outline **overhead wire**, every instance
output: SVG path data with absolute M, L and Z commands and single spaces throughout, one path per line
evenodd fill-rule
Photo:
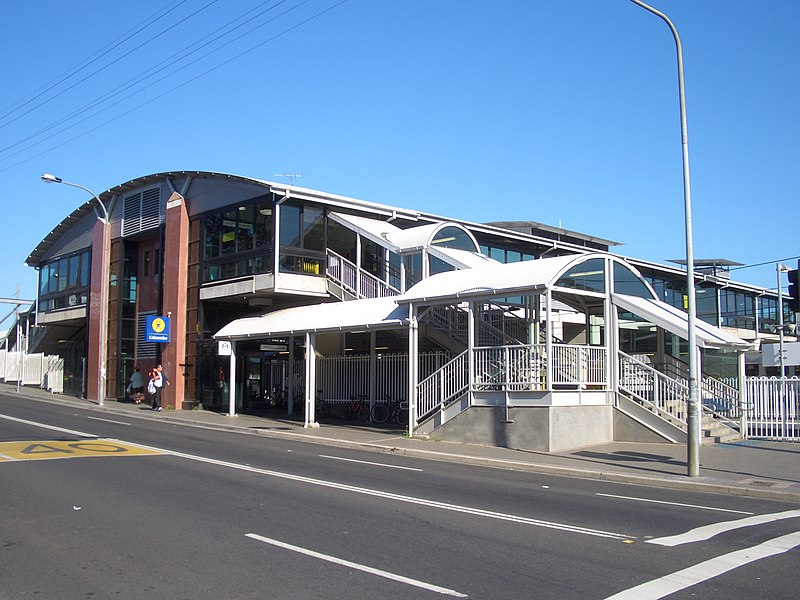
M 219 28 L 189 45 L 167 58 L 146 69 L 92 101 L 32 133 L 0 149 L 1 154 L 20 145 L 70 121 L 79 116 L 153 77 L 222 38 L 233 33 L 251 22 L 289 0 L 279 0 L 273 5 L 252 16 L 254 12 L 276 0 L 265 0 L 264 2 L 229 21 Z M 87 120 L 83 119 L 68 127 L 62 128 L 53 134 L 23 148 L 19 151 L 0 159 L 0 161 L 5 161 L 58 135 Z M 260 25 L 254 26 L 250 30 L 184 66 L 185 68 L 240 39 L 275 20 L 275 18 Z M 122 99 L 93 114 L 97 115 L 146 89 L 145 88 L 126 96 Z M 154 81 L 150 85 L 154 85 L 182 70 L 177 68 L 167 75 Z M 252 20 L 236 26 L 228 31 L 223 31 L 237 22 L 247 18 Z M 311 0 L 303 0 L 296 8 Z M 203 43 L 207 38 L 213 38 Z
M 168 5 L 142 21 L 123 34 L 119 40 L 110 43 L 77 63 L 51 80 L 5 108 L 1 109 L 0 121 L 11 115 L 15 112 L 48 92 L 86 68 L 104 56 L 125 43 L 130 39 L 185 3 L 188 0 L 175 0 L 173 6 Z M 7 124 L 0 124 L 0 128 L 5 126 Z
M 81 84 L 145 46 L 201 12 L 220 0 L 211 0 L 207 4 L 152 37 L 83 78 L 55 94 L 46 100 L 4 124 L 0 127 L 4 127 L 16 121 L 42 106 L 61 96 Z
M 43 151 L 4 168 L 0 168 L 0 172 L 4 172 L 79 139 L 148 105 L 170 94 L 219 69 L 269 43 L 299 28 L 346 3 L 349 0 L 341 0 L 326 8 L 261 42 L 206 70 L 128 110 L 105 121 L 92 128 Z M 295 7 L 284 12 L 291 12 Z M 303 4 L 311 0 L 304 0 Z

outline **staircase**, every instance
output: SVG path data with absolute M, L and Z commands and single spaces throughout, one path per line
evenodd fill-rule
M 670 377 L 637 359 L 620 352 L 619 357 L 619 409 L 666 439 L 675 442 L 684 440 L 687 432 L 686 420 L 689 396 L 688 381 Z M 701 393 L 703 400 L 701 407 L 701 440 L 704 445 L 740 439 L 737 423 L 714 407 L 715 402 L 724 402 L 732 406 L 738 403 L 738 391 L 712 378 L 703 378 Z
M 354 264 L 332 250 L 327 249 L 327 261 L 326 274 L 328 282 L 328 291 L 334 296 L 343 301 L 372 298 L 398 296 L 402 292 Z

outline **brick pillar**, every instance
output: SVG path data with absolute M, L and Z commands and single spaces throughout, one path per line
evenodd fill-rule
M 104 225 L 102 220 L 98 219 L 93 227 L 92 235 L 91 265 L 87 331 L 87 358 L 86 391 L 87 399 L 98 400 L 98 382 L 101 360 L 100 353 L 101 309 L 102 287 L 109 282 L 102 282 L 103 264 Z
M 189 220 L 185 199 L 179 193 L 173 193 L 167 202 L 163 255 L 164 260 L 162 275 L 163 297 L 162 315 L 169 316 L 171 324 L 170 342 L 162 347 L 162 364 L 171 384 L 163 390 L 163 404 L 181 411 L 185 388 L 187 303 Z

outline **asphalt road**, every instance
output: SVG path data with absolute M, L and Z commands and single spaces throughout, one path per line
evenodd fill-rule
M 265 438 L 101 414 L 0 394 L 0 598 L 415 598 L 462 597 L 491 599 L 612 597 L 655 598 L 673 593 L 672 598 L 797 598 L 796 573 L 800 551 L 800 506 L 741 497 L 710 495 L 477 467 Z

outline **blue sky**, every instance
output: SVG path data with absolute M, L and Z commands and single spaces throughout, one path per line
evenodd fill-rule
M 345 0 L 236 0 L 141 0 L 136 3 L 83 0 L 78 11 L 71 2 L 33 1 L 4 6 L 4 33 L 0 40 L 0 62 L 5 79 L 0 96 L 0 191 L 7 216 L 0 223 L 5 253 L 0 269 L 0 297 L 35 297 L 35 271 L 22 265 L 39 241 L 88 196 L 77 189 L 42 184 L 38 177 L 46 171 L 99 192 L 136 177 L 168 170 L 210 170 L 285 182 L 276 173 L 302 173 L 297 185 L 472 221 L 532 220 L 618 241 L 620 254 L 661 262 L 685 256 L 682 174 L 675 47 L 664 22 L 627 0 Z M 675 23 L 684 44 L 695 258 L 726 258 L 749 265 L 797 257 L 800 174 L 800 83 L 798 77 L 800 1 L 652 0 Z M 162 72 L 158 66 L 252 9 L 248 24 L 234 35 L 264 25 L 190 65 L 188 59 Z M 775 264 L 734 271 L 736 280 L 774 288 Z M 63 118 L 132 84 L 131 88 L 68 122 Z M 138 25 L 169 8 L 170 12 L 125 41 Z M 206 46 L 192 60 L 221 46 L 228 36 Z M 60 79 L 91 58 L 95 61 L 59 84 Z

